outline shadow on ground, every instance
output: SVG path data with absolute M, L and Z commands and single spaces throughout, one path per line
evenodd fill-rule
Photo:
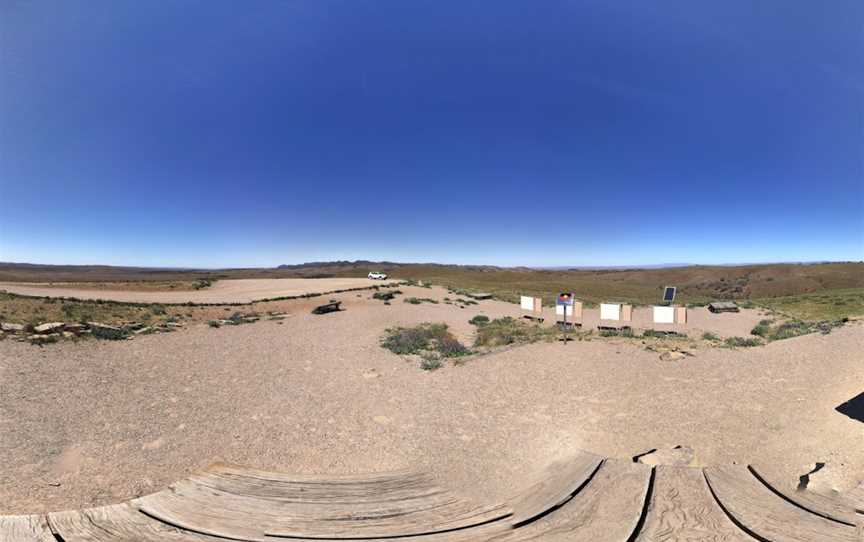
M 864 423 L 864 391 L 862 393 L 837 407 L 836 410 L 841 413 L 860 422 Z

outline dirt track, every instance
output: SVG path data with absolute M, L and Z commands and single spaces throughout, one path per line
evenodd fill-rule
M 860 393 L 864 382 L 864 326 L 854 324 L 825 335 L 810 335 L 751 349 L 701 349 L 684 361 L 664 362 L 635 339 L 539 344 L 515 348 L 429 373 L 377 346 L 384 328 L 428 321 L 447 321 L 463 340 L 471 337 L 470 317 L 480 313 L 495 316 L 520 314 L 517 306 L 491 301 L 462 310 L 449 305 L 409 305 L 398 298 L 387 307 L 364 292 L 334 295 L 345 302 L 347 311 L 317 317 L 307 313 L 315 299 L 292 301 L 289 319 L 216 329 L 201 325 L 179 333 L 141 337 L 131 341 L 66 343 L 40 348 L 10 341 L 0 344 L 0 513 L 43 511 L 115 502 L 156 490 L 216 460 L 298 472 L 354 473 L 413 467 L 431 471 L 443 484 L 483 503 L 506 498 L 537 469 L 576 447 L 625 458 L 652 448 L 690 444 L 701 464 L 758 462 L 792 484 L 817 461 L 826 461 L 849 486 L 864 478 L 864 424 L 835 412 L 834 407 Z M 440 289 L 402 288 L 409 296 L 442 298 L 448 294 Z
M 264 299 L 298 296 L 313 293 L 321 293 L 382 285 L 387 281 L 375 281 L 364 278 L 322 278 L 320 279 L 243 279 L 221 280 L 206 289 L 186 291 L 139 291 L 117 290 L 97 290 L 84 288 L 66 287 L 59 283 L 48 286 L 43 283 L 0 282 L 0 289 L 17 294 L 35 296 L 70 297 L 80 299 L 97 299 L 126 302 L 151 303 L 247 303 Z

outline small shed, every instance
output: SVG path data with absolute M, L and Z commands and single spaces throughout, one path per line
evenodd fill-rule
M 721 301 L 717 302 L 713 302 L 708 305 L 708 310 L 714 313 L 731 312 L 739 312 L 739 308 L 736 303 L 729 301 Z

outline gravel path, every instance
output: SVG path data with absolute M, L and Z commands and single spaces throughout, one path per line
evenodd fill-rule
M 811 335 L 744 350 L 702 349 L 683 361 L 663 362 L 637 340 L 620 339 L 538 344 L 514 348 L 428 373 L 377 346 L 380 335 L 389 326 L 444 320 L 466 341 L 473 329 L 466 321 L 476 314 L 519 315 L 518 307 L 490 300 L 463 310 L 450 305 L 409 305 L 398 298 L 388 307 L 363 292 L 338 294 L 348 310 L 319 317 L 307 313 L 316 300 L 297 300 L 286 320 L 215 329 L 202 325 L 174 334 L 139 337 L 132 341 L 63 343 L 40 348 L 8 340 L 0 344 L 0 513 L 36 512 L 117 502 L 159 489 L 216 460 L 304 473 L 354 473 L 413 467 L 430 471 L 444 484 L 484 503 L 508 497 L 538 468 L 578 447 L 608 455 L 628 457 L 652 448 L 692 445 L 701 464 L 759 462 L 791 484 L 816 461 L 827 461 L 849 487 L 864 478 L 864 424 L 833 411 L 836 406 L 860 393 L 864 384 L 864 326 L 851 325 L 827 335 Z M 438 289 L 402 288 L 409 296 L 442 298 L 447 293 Z
M 313 293 L 322 293 L 348 289 L 365 288 L 386 283 L 388 281 L 375 281 L 364 278 L 344 278 L 292 279 L 243 279 L 219 280 L 209 287 L 201 290 L 177 291 L 168 290 L 162 291 L 99 290 L 83 288 L 65 287 L 58 283 L 48 286 L 43 283 L 0 282 L 0 290 L 22 295 L 39 296 L 70 297 L 80 299 L 97 299 L 126 302 L 155 303 L 247 303 L 258 300 L 271 298 L 297 296 Z

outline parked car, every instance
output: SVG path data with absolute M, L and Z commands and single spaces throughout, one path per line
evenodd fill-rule
M 368 274 L 368 278 L 374 280 L 383 280 L 387 279 L 387 275 L 385 273 L 379 272 L 371 272 Z

